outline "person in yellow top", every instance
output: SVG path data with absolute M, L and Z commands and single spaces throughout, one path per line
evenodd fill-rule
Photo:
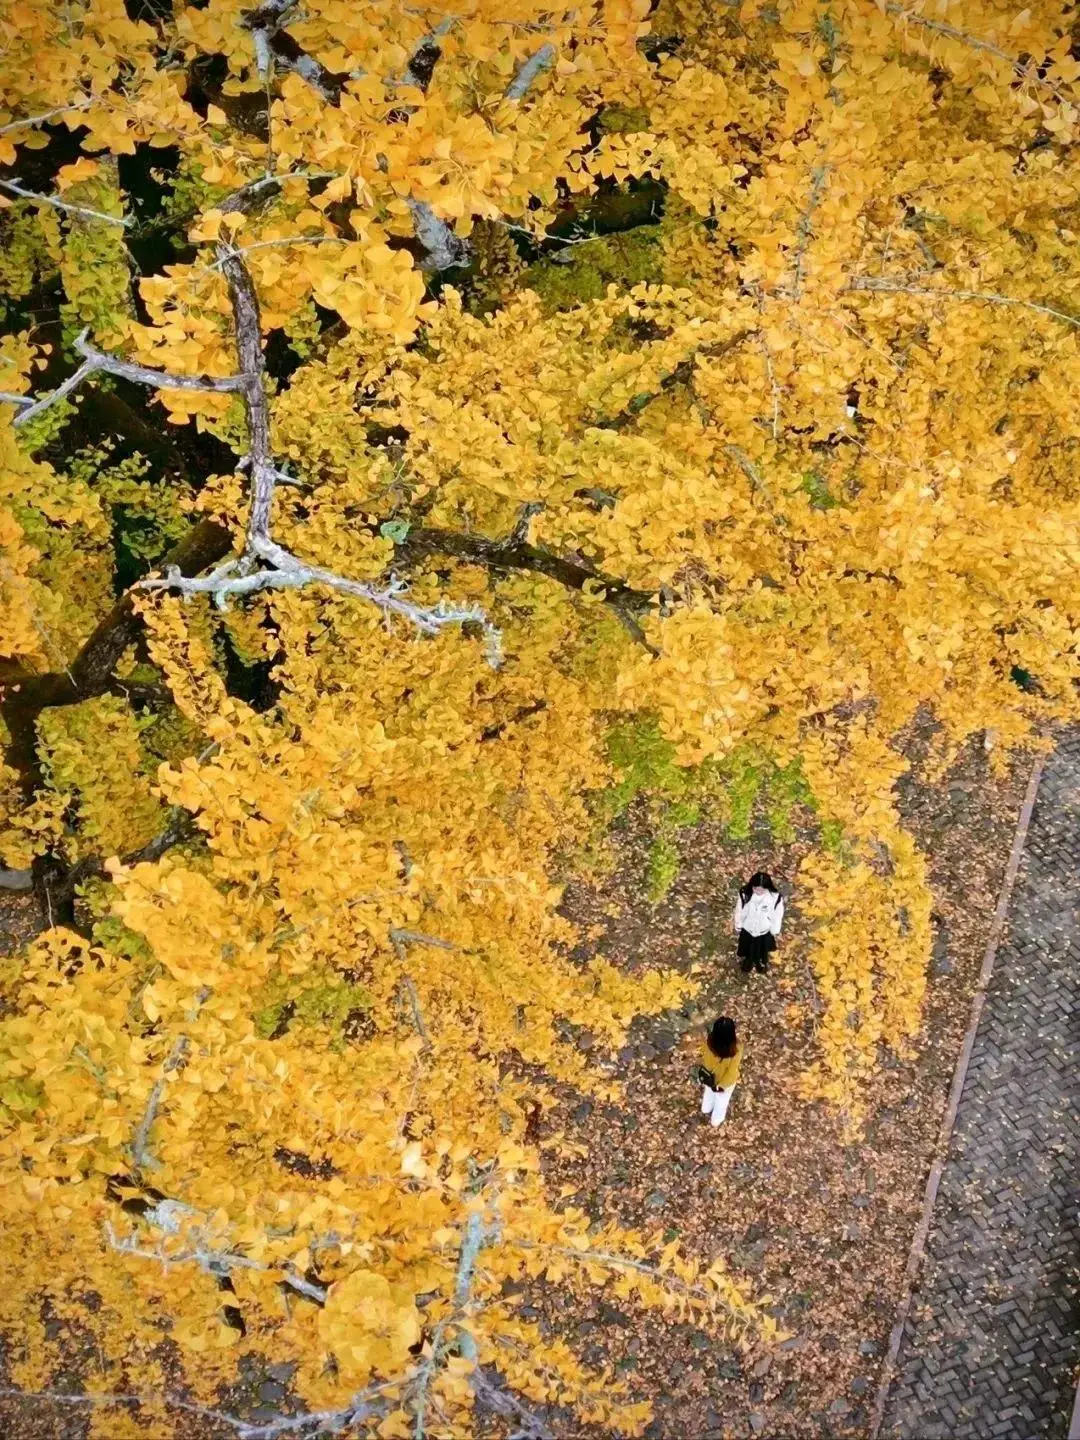
M 713 1023 L 702 1045 L 699 1058 L 699 1077 L 703 1083 L 702 1116 L 709 1118 L 713 1127 L 719 1127 L 724 1121 L 734 1088 L 739 1076 L 743 1048 L 737 1038 L 735 1021 L 728 1017 L 720 1017 Z

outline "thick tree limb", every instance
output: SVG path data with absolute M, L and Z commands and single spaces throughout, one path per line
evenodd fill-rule
M 467 264 L 471 253 L 467 242 L 456 234 L 446 222 L 438 217 L 427 203 L 408 197 L 406 203 L 413 217 L 415 231 L 417 238 L 425 250 L 425 267 L 439 271 Z
M 529 60 L 524 63 L 505 92 L 505 98 L 514 101 L 520 101 L 538 77 L 553 65 L 556 57 L 556 50 L 554 44 L 548 43 L 540 47 Z
M 404 563 L 438 555 L 445 555 L 498 570 L 528 570 L 545 575 L 570 589 L 581 591 L 588 585 L 604 588 L 604 598 L 636 640 L 644 644 L 645 636 L 639 620 L 655 605 L 655 596 L 650 592 L 635 589 L 624 582 L 587 566 L 514 538 L 503 541 L 431 527 L 421 527 L 410 531 L 395 553 Z

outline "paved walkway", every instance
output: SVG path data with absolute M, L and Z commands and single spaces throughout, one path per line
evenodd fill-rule
M 944 1168 L 914 1302 L 905 1330 L 881 1436 L 921 1440 L 1066 1440 L 1080 1355 L 1080 731 L 1074 731 L 1046 764 L 1011 902 L 1007 935 L 999 947 Z

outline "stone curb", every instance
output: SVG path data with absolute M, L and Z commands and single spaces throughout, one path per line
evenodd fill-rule
M 1076 1394 L 1072 1416 L 1069 1428 L 1067 1440 L 1080 1440 L 1080 1382 L 1078 1382 L 1078 1386 Z
M 981 968 L 972 1001 L 969 1022 L 954 1074 L 947 1105 L 942 1121 L 926 1186 L 922 1211 L 915 1233 L 905 1272 L 904 1284 L 879 1382 L 867 1440 L 877 1440 L 882 1426 L 905 1328 L 911 1308 L 916 1280 L 923 1260 L 937 1194 L 945 1164 L 989 982 L 991 978 L 1046 758 L 1040 755 L 1032 768 L 993 918 Z M 1080 1395 L 1078 1391 L 1077 1411 L 1074 1415 L 1074 1427 L 1080 1423 Z M 1080 1440 L 1080 1430 L 1074 1435 L 1070 1429 L 1069 1440 Z

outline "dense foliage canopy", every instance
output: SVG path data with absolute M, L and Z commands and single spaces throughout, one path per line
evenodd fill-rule
M 771 1322 L 714 1260 L 591 1221 L 544 1185 L 535 1121 L 561 1087 L 612 1094 L 611 1056 L 633 1016 L 682 1005 L 687 982 L 575 959 L 576 932 L 558 911 L 561 881 L 636 792 L 661 796 L 669 828 L 710 807 L 737 830 L 763 777 L 778 797 L 777 827 L 812 826 L 817 845 L 794 883 L 813 932 L 820 1051 L 803 1095 L 859 1115 L 860 1089 L 886 1046 L 902 1051 L 918 1035 L 931 935 L 927 867 L 895 807 L 903 735 L 920 709 L 935 717 L 940 767 L 975 733 L 1002 758 L 1078 710 L 1080 290 L 1077 43 L 1067 7 L 853 0 L 601 0 L 560 10 L 544 0 L 264 0 L 0 1 L 0 676 L 6 747 L 0 856 L 33 869 L 50 925 L 1 975 L 0 1142 L 5 1269 L 0 1327 L 21 1338 L 11 1376 L 30 1391 L 48 1388 L 46 1313 L 77 1313 L 103 1355 L 102 1393 L 144 1399 L 93 1408 L 95 1435 L 177 1433 L 235 1370 L 237 1347 L 297 1363 L 295 1388 L 312 1410 L 386 1435 L 469 1434 L 481 1412 L 523 1435 L 544 1435 L 552 1407 L 639 1434 L 649 1407 L 520 1314 L 521 1281 L 595 1286 L 765 1335 Z

